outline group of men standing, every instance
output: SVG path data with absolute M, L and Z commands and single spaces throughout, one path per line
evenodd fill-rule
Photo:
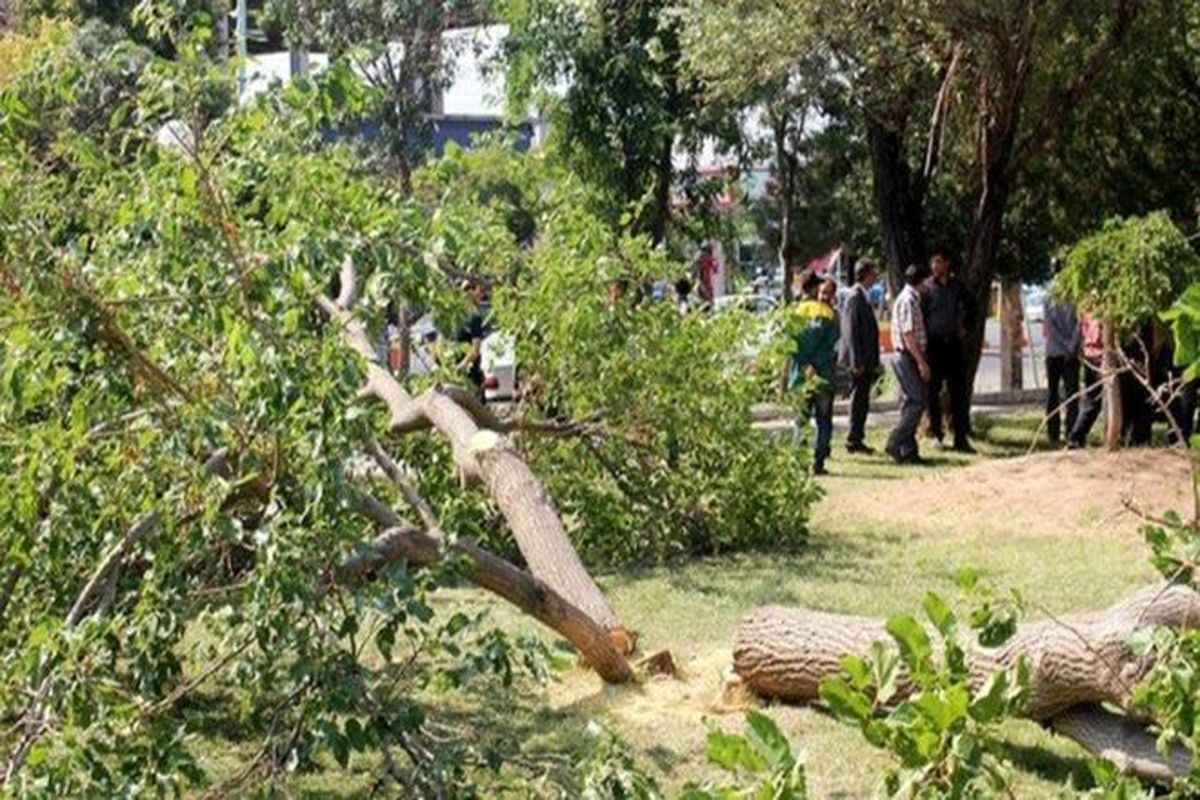
M 969 440 L 969 408 L 970 396 L 965 345 L 970 310 L 965 286 L 951 274 L 950 261 L 940 252 L 931 259 L 930 266 L 912 265 L 905 271 L 905 285 L 894 301 L 892 312 L 892 337 L 896 355 L 893 366 L 901 392 L 900 419 L 888 440 L 886 451 L 897 463 L 921 463 L 917 434 L 922 417 L 928 412 L 933 439 L 944 442 L 945 432 L 940 403 L 931 401 L 946 387 L 950 396 L 952 444 L 954 451 L 974 452 Z M 840 315 L 834 306 L 836 283 L 806 271 L 800 278 L 801 299 L 790 315 L 795 346 L 789 371 L 788 388 L 808 390 L 808 415 L 815 423 L 814 472 L 822 475 L 831 450 L 833 400 L 836 382 L 835 363 L 845 371 L 850 393 L 850 427 L 846 445 L 847 452 L 868 454 L 874 451 L 863 441 L 872 392 L 881 372 L 880 329 L 868 295 L 879 276 L 875 264 L 862 259 L 854 265 L 854 283 L 843 297 Z

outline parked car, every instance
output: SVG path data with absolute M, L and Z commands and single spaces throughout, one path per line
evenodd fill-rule
M 489 401 L 510 401 L 515 396 L 515 343 L 510 335 L 497 332 L 484 339 L 481 350 L 485 397 Z M 437 342 L 439 333 L 431 314 L 424 314 L 410 326 L 410 356 L 408 368 L 411 375 L 421 375 L 433 372 L 437 366 Z M 395 335 L 395 331 L 389 330 L 389 335 Z
M 1048 295 L 1048 290 L 1046 286 L 1025 284 L 1022 288 L 1022 301 L 1025 318 L 1031 323 L 1041 323 L 1044 317 L 1044 310 Z
M 483 340 L 481 351 L 482 366 L 484 374 L 484 385 L 485 399 L 489 402 L 510 401 L 516 396 L 516 365 L 515 342 L 511 335 L 503 332 L 495 332 Z
M 718 297 L 713 304 L 714 311 L 718 313 L 733 308 L 738 308 L 756 314 L 765 314 L 774 309 L 778 304 L 777 299 L 769 294 L 761 293 L 740 293 Z
M 747 368 L 753 368 L 757 361 L 760 353 L 768 349 L 780 330 L 778 322 L 771 313 L 779 306 L 779 301 L 770 295 L 753 293 L 741 293 L 718 298 L 714 303 L 714 312 L 719 314 L 736 308 L 748 312 L 756 318 L 756 335 L 747 341 L 742 349 L 741 356 L 742 361 Z

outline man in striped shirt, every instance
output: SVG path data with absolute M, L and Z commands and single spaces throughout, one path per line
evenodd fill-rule
M 921 418 L 928 405 L 928 389 L 931 371 L 927 357 L 928 335 L 923 314 L 920 287 L 929 273 L 922 264 L 909 265 L 905 273 L 906 285 L 894 302 L 892 314 L 892 332 L 897 356 L 892 365 L 901 389 L 900 420 L 889 437 L 885 451 L 898 463 L 921 463 L 916 435 Z

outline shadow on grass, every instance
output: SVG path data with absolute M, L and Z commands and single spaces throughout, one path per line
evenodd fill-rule
M 174 713 L 186 719 L 189 733 L 195 734 L 207 739 L 220 739 L 233 744 L 239 744 L 262 739 L 266 734 L 269 725 L 266 720 L 257 719 L 253 714 L 246 719 L 239 719 L 239 701 L 231 691 L 212 687 L 197 689 L 185 695 L 175 707 Z
M 607 582 L 614 587 L 634 589 L 641 584 L 661 582 L 674 592 L 717 598 L 734 599 L 739 605 L 754 606 L 770 603 L 796 603 L 800 597 L 787 587 L 800 583 L 823 582 L 865 583 L 870 579 L 862 567 L 881 541 L 900 541 L 902 537 L 890 534 L 874 534 L 853 540 L 842 537 L 814 536 L 801 551 L 784 554 L 750 553 L 703 558 L 661 567 L 640 567 L 610 575 Z
M 603 717 L 603 710 L 615 700 L 609 693 L 637 692 L 636 686 L 604 687 L 596 693 L 561 709 L 548 708 L 523 690 L 520 682 L 507 688 L 494 681 L 486 686 L 481 683 L 456 698 L 453 707 L 440 706 L 436 714 L 436 722 L 457 732 L 463 742 L 483 751 L 490 751 L 499 756 L 507 766 L 527 775 L 543 776 L 567 791 L 569 796 L 579 796 L 579 780 L 602 740 L 589 726 L 592 720 Z M 665 774 L 671 774 L 681 759 L 665 746 L 657 745 L 639 753 L 639 757 L 646 758 Z
M 1033 452 L 1051 452 L 1061 449 L 1061 445 L 1050 445 L 1043 425 L 1043 416 L 1034 410 L 1021 413 L 991 414 L 976 415 L 972 420 L 973 441 L 987 448 L 986 456 L 992 458 L 1006 458 L 1023 456 Z
M 1095 787 L 1095 781 L 1086 761 L 1081 758 L 1062 755 L 1040 746 L 1005 742 L 1000 745 L 1001 755 L 1021 770 L 1053 783 L 1065 786 L 1069 782 L 1077 790 L 1087 790 Z

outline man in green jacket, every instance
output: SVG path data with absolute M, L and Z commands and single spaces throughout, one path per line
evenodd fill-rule
M 807 413 L 797 422 L 797 436 L 802 435 L 802 427 L 811 416 L 816 429 L 813 469 L 814 475 L 828 474 L 825 465 L 831 449 L 836 348 L 839 337 L 839 325 L 833 305 L 836 289 L 834 282 L 806 271 L 801 277 L 802 299 L 788 311 L 786 328 L 795 345 L 789 364 L 787 387 L 792 391 L 804 391 L 807 395 Z

